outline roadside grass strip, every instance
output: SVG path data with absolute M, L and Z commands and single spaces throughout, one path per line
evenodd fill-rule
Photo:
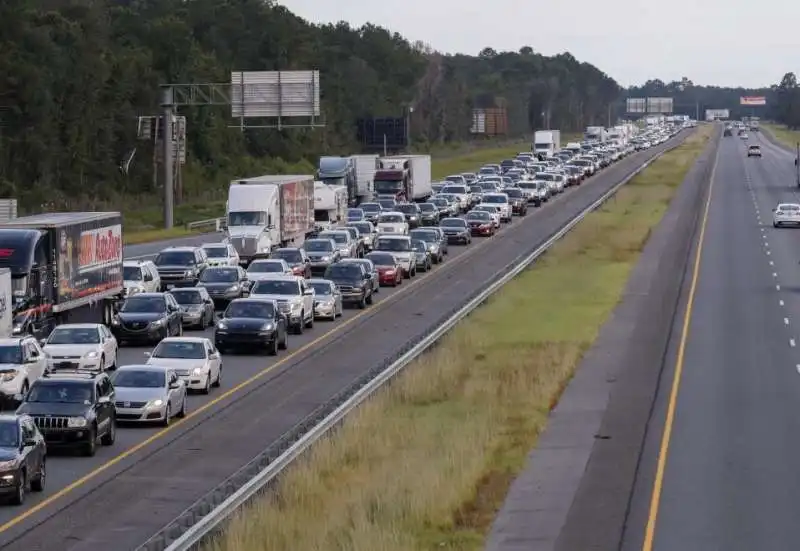
M 653 228 L 658 224 L 679 184 L 706 144 L 713 130 L 704 127 L 677 149 L 661 158 L 619 191 L 605 206 L 585 219 L 529 269 L 522 273 L 439 342 L 431 351 L 407 367 L 397 379 L 351 415 L 336 432 L 322 441 L 283 475 L 277 485 L 236 514 L 204 551 L 355 551 L 480 550 L 494 518 L 515 475 L 524 467 L 527 456 L 585 351 L 590 347 L 603 323 L 619 301 L 627 279 Z
M 800 143 L 800 131 L 789 129 L 786 125 L 770 124 L 761 123 L 760 126 L 770 131 L 776 140 L 793 149 L 796 148 L 798 143 Z

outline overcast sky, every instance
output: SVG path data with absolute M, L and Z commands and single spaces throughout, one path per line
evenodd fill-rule
M 592 63 L 624 86 L 642 83 L 651 78 L 679 81 L 684 75 L 698 84 L 755 87 L 777 84 L 785 72 L 800 69 L 800 58 L 796 50 L 800 43 L 797 23 L 800 19 L 800 4 L 786 0 L 674 0 L 666 1 L 620 0 L 573 0 L 569 1 L 507 0 L 277 0 L 299 16 L 317 23 L 344 20 L 355 26 L 371 22 L 400 33 L 410 40 L 420 40 L 443 52 L 477 54 L 485 45 L 500 50 L 517 50 L 526 44 L 546 56 L 568 51 L 581 61 Z

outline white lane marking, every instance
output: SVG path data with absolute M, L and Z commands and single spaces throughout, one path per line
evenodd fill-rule
M 780 291 L 780 285 L 776 285 L 776 290 L 779 291 Z
M 779 304 L 781 307 L 785 306 L 785 304 L 783 300 L 779 300 Z
M 777 277 L 777 273 L 775 272 L 774 271 L 772 275 L 774 275 L 772 276 L 776 278 Z
M 790 339 L 789 342 L 789 343 L 791 347 L 795 347 L 796 345 L 796 343 L 794 339 Z
M 774 266 L 774 262 L 773 261 L 769 261 L 770 266 Z
M 783 318 L 784 322 L 785 325 L 789 325 L 789 319 L 787 318 Z
M 767 255 L 770 255 L 771 253 L 768 249 L 766 252 Z

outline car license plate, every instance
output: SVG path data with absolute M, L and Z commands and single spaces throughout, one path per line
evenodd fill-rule
M 173 284 L 167 284 L 166 287 L 167 290 L 171 290 L 176 286 Z

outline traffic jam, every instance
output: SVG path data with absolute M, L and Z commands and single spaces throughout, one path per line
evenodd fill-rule
M 434 182 L 430 178 L 430 157 L 421 155 L 398 158 L 323 158 L 316 176 L 266 176 L 231 182 L 224 240 L 195 246 L 171 246 L 147 259 L 124 260 L 120 213 L 47 213 L 19 218 L 0 226 L 0 324 L 7 333 L 0 341 L 0 449 L 6 454 L 0 466 L 0 491 L 11 503 L 22 504 L 28 492 L 44 491 L 48 453 L 63 449 L 92 457 L 100 446 L 114 446 L 118 429 L 134 430 L 137 425 L 167 426 L 189 413 L 189 394 L 211 395 L 224 385 L 224 359 L 233 355 L 278 355 L 292 349 L 292 341 L 320 324 L 334 327 L 349 309 L 367 310 L 383 296 L 441 268 L 455 252 L 492 237 L 629 154 L 661 142 L 681 129 L 658 127 L 631 138 L 594 140 L 553 146 L 543 153 L 534 143 L 531 151 Z M 123 347 L 143 348 L 141 363 L 121 362 Z M 370 167 L 369 184 L 354 171 L 360 167 Z M 43 285 L 42 273 L 53 274 L 54 285 Z

